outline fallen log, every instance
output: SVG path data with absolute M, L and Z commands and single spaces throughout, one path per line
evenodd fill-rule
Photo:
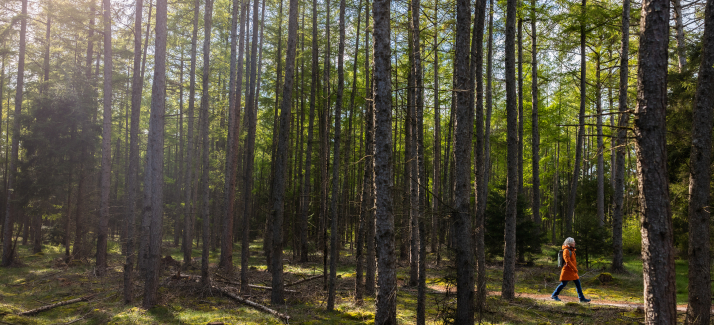
M 256 289 L 268 290 L 272 290 L 272 287 L 271 287 L 256 285 L 249 284 L 248 287 Z M 297 293 L 297 290 L 283 289 L 284 292 L 293 293 Z
M 281 313 L 277 311 L 260 304 L 251 301 L 246 299 L 244 299 L 237 295 L 220 287 L 214 286 L 212 287 L 217 290 L 223 294 L 241 303 L 270 314 L 278 318 L 287 323 L 291 317 Z
M 17 315 L 22 316 L 31 316 L 41 312 L 49 310 L 54 308 L 72 304 L 80 302 L 87 301 L 92 297 L 90 296 L 84 296 L 86 297 L 77 298 L 48 305 L 20 313 Z
M 308 278 L 284 285 L 284 287 L 287 287 L 296 285 L 310 281 L 317 279 L 323 278 L 323 276 L 325 275 L 322 274 L 318 275 Z

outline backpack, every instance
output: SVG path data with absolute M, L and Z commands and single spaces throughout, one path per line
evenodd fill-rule
M 563 249 L 561 249 L 558 253 L 558 266 L 559 268 L 563 268 L 564 267 L 566 263 L 563 256 Z M 571 250 L 567 250 L 570 252 L 570 256 L 571 258 L 573 253 Z

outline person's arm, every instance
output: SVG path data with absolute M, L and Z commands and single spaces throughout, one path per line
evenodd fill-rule
M 565 267 L 569 267 L 573 272 L 577 274 L 578 272 L 577 268 L 573 266 L 573 263 L 571 263 L 572 255 L 573 254 L 571 250 L 570 252 L 570 249 L 566 249 L 563 253 L 565 262 L 566 262 Z

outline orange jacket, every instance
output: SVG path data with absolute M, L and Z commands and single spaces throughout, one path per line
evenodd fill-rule
M 575 248 L 567 246 L 562 246 L 563 252 L 563 257 L 565 262 L 565 266 L 561 270 L 560 281 L 566 281 L 577 280 L 579 279 L 577 267 Z

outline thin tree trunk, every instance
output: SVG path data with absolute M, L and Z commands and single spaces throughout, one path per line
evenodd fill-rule
M 707 0 L 705 12 L 705 27 L 702 42 L 702 61 L 700 65 L 698 76 L 698 82 L 693 113 L 692 138 L 692 150 L 690 156 L 689 238 L 688 258 L 689 262 L 688 302 L 687 319 L 689 324 L 710 324 L 711 292 L 710 257 L 710 214 L 708 210 L 710 198 L 710 188 L 711 174 L 710 170 L 712 135 L 712 109 L 714 105 L 714 0 Z
M 634 131 L 637 148 L 637 170 L 641 216 L 641 222 L 645 317 L 645 324 L 674 324 L 676 320 L 676 298 L 673 241 L 672 225 L 667 167 L 666 130 L 667 77 L 669 4 L 668 0 L 645 0 L 642 4 L 637 79 L 637 106 L 635 110 Z
M 392 141 L 391 124 L 392 112 L 391 95 L 391 80 L 390 76 L 391 64 L 390 58 L 391 52 L 391 35 L 390 28 L 391 4 L 389 0 L 375 0 L 373 5 L 374 77 L 375 143 L 374 163 L 376 200 L 376 231 L 375 240 L 378 251 L 378 286 L 379 290 L 376 300 L 375 324 L 396 325 L 396 258 L 394 248 L 394 216 L 392 210 L 392 187 L 391 182 L 392 172 L 389 168 L 389 163 L 392 155 L 391 148 Z
M 685 46 L 686 48 L 685 39 L 683 26 L 682 9 L 681 0 L 671 0 L 671 4 L 673 5 L 673 10 L 675 21 L 675 29 L 676 35 L 675 35 L 677 51 L 679 72 L 682 72 L 687 63 L 686 59 Z
M 279 24 L 278 29 L 278 40 L 276 57 L 275 61 L 277 61 L 275 89 L 275 98 L 272 136 L 271 157 L 275 157 L 275 152 L 279 135 L 278 134 L 279 125 L 278 120 L 278 110 L 280 91 L 282 72 L 282 39 L 283 1 L 280 0 L 278 15 L 278 20 Z M 266 264 L 268 272 L 271 272 L 272 268 L 272 264 L 271 260 L 272 256 L 273 220 L 269 215 L 266 219 L 264 235 L 263 249 L 266 260 Z M 271 159 L 271 179 L 275 178 L 275 159 Z M 271 198 L 273 195 L 273 185 L 271 182 L 270 192 Z M 256 20 L 257 18 L 257 5 L 254 9 Z
M 542 230 L 541 226 L 542 222 L 540 212 L 541 201 L 540 194 L 540 172 L 539 168 L 540 156 L 540 143 L 539 118 L 538 80 L 537 41 L 536 14 L 536 0 L 531 0 L 531 13 L 530 17 L 531 27 L 531 66 L 532 70 L 531 75 L 532 114 L 531 120 L 532 162 L 532 205 L 533 219 L 536 224 L 539 235 Z
M 257 112 L 255 98 L 257 93 L 255 88 L 256 82 L 256 63 L 257 47 L 258 43 L 257 38 L 257 11 L 258 1 L 254 0 L 253 27 L 251 47 L 250 76 L 250 81 L 248 87 L 249 94 L 246 101 L 246 113 L 245 117 L 248 128 L 245 147 L 246 149 L 246 165 L 243 177 L 244 189 L 244 204 L 242 245 L 241 264 L 241 292 L 246 293 L 249 291 L 247 273 L 250 253 L 249 249 L 250 235 L 250 218 L 252 214 L 251 203 L 251 199 L 253 187 L 253 174 L 255 150 L 256 124 L 256 116 Z
M 365 178 L 368 170 L 364 169 L 364 175 L 362 185 L 360 212 L 358 226 L 356 233 L 357 240 L 356 241 L 356 264 L 355 287 L 355 300 L 357 304 L 361 305 L 363 301 L 363 293 L 364 289 L 363 280 L 363 270 L 364 258 L 363 254 L 365 226 L 366 206 L 365 198 L 366 190 L 366 184 L 369 180 Z M 357 59 L 359 55 L 359 42 L 362 8 L 362 0 L 359 0 L 357 23 L 357 35 L 355 39 L 355 48 L 353 66 L 353 74 L 352 87 L 350 95 L 350 116 L 349 127 L 351 130 L 352 122 L 352 117 L 354 110 L 357 87 Z M 347 138 L 347 147 L 346 154 L 350 149 L 349 143 L 351 139 Z M 349 184 L 345 181 L 345 193 Z M 343 196 L 347 202 L 347 194 Z M 365 68 L 365 74 L 369 73 Z M 344 156 L 349 157 L 349 153 Z M 345 164 L 349 163 L 346 160 Z
M 193 243 L 194 211 L 193 213 L 193 192 L 195 189 L 193 178 L 194 161 L 194 128 L 195 124 L 194 119 L 195 93 L 196 77 L 195 79 L 196 70 L 198 19 L 200 4 L 199 0 L 195 0 L 194 5 L 194 9 L 193 26 L 191 44 L 191 60 L 190 75 L 189 96 L 187 142 L 186 167 L 186 175 L 185 179 L 186 183 L 184 203 L 184 244 L 183 242 L 184 268 L 191 264 L 191 259 Z
M 103 0 L 104 7 L 103 20 L 104 31 L 103 34 L 104 61 L 103 74 L 104 79 L 103 86 L 103 118 L 101 172 L 100 177 L 100 206 L 97 239 L 96 266 L 97 268 L 97 275 L 102 276 L 106 273 L 107 263 L 107 243 L 109 215 L 109 204 L 111 169 L 111 130 L 112 78 L 112 50 L 111 17 L 111 0 Z
M 597 208 L 598 226 L 603 227 L 605 223 L 605 192 L 604 169 L 604 149 L 602 123 L 602 86 L 600 74 L 601 62 L 601 57 L 600 53 L 597 53 L 596 68 L 596 92 L 597 126 L 597 194 Z
M 298 0 L 289 0 L 288 36 L 285 71 L 285 82 L 282 96 L 279 139 L 277 144 L 275 176 L 273 182 L 272 216 L 273 220 L 273 255 L 271 304 L 282 304 L 284 299 L 283 284 L 283 263 L 282 259 L 283 239 L 282 229 L 283 221 L 285 178 L 287 159 L 287 144 L 290 131 L 290 119 L 297 41 L 297 34 Z M 257 0 L 255 0 L 256 6 L 257 11 Z
M 16 86 L 15 109 L 13 127 L 12 147 L 7 179 L 7 187 L 5 207 L 5 218 L 3 228 L 3 249 L 1 266 L 7 267 L 11 265 L 13 259 L 12 232 L 14 224 L 11 205 L 13 204 L 14 194 L 13 196 L 15 177 L 17 170 L 19 151 L 20 118 L 22 106 L 24 83 L 25 55 L 26 42 L 27 10 L 27 0 L 22 0 L 22 13 L 20 33 L 19 48 L 18 69 Z
M 515 292 L 516 235 L 516 225 L 517 201 L 519 185 L 518 168 L 519 143 L 518 136 L 518 119 L 516 86 L 515 55 L 516 0 L 507 0 L 505 56 L 506 100 L 507 128 L 507 181 L 506 198 L 507 196 L 505 223 L 505 241 L 503 271 L 502 298 L 510 300 L 514 298 Z
M 455 194 L 454 203 L 454 213 L 452 227 L 454 231 L 454 238 L 458 243 L 455 248 L 455 265 L 457 272 L 457 304 L 455 318 L 455 324 L 473 324 L 474 277 L 471 226 L 471 218 L 469 205 L 470 189 L 469 191 L 472 135 L 473 129 L 473 107 L 470 103 L 471 91 L 468 87 L 472 86 L 470 71 L 470 46 L 471 3 L 466 0 L 457 0 L 456 7 L 457 11 L 456 26 L 454 68 L 455 82 L 455 111 L 456 122 L 454 129 L 455 139 L 454 152 L 455 158 L 454 175 L 459 175 L 455 177 L 454 190 Z
M 366 222 L 366 248 L 367 252 L 365 273 L 365 294 L 369 296 L 375 296 L 376 251 L 375 249 L 376 231 L 376 205 L 375 171 L 375 110 L 374 102 L 372 101 L 374 92 L 373 83 L 374 78 L 370 79 L 371 74 L 374 70 L 370 68 L 370 58 L 373 52 L 369 45 L 370 33 L 366 31 L 365 36 L 365 104 L 367 131 L 369 138 L 365 135 L 366 149 L 365 155 L 368 160 L 365 161 L 365 172 L 369 174 L 368 195 Z M 370 13 L 369 8 L 369 0 L 367 0 L 366 10 L 365 27 L 369 26 Z
M 202 206 L 202 245 L 201 268 L 201 284 L 207 287 L 210 283 L 209 272 L 209 248 L 211 244 L 210 236 L 211 232 L 210 225 L 210 190 L 209 177 L 210 171 L 209 148 L 210 142 L 208 130 L 210 126 L 209 118 L 210 110 L 209 94 L 210 76 L 210 54 L 213 5 L 213 0 L 206 0 L 204 12 L 204 33 L 203 56 L 202 81 L 201 108 L 200 114 L 202 146 L 202 171 L 201 182 Z
M 233 250 L 233 237 L 234 207 L 236 191 L 236 181 L 240 124 L 238 120 L 239 112 L 241 105 L 243 65 L 243 39 L 245 31 L 245 10 L 244 6 L 241 11 L 240 24 L 240 44 L 238 50 L 238 58 L 236 58 L 236 48 L 238 45 L 238 13 L 242 3 L 240 0 L 233 0 L 232 6 L 231 39 L 231 54 L 229 90 L 229 109 L 228 144 L 226 167 L 226 173 L 224 212 L 223 228 L 221 244 L 221 255 L 220 266 L 227 274 L 233 274 L 233 262 L 232 258 Z
M 571 181 L 569 200 L 565 223 L 565 236 L 572 236 L 572 226 L 577 195 L 577 190 L 580 174 L 582 159 L 582 152 L 584 132 L 585 131 L 584 120 L 586 100 L 586 74 L 585 29 L 585 22 L 581 20 L 580 33 L 580 58 L 581 62 L 580 85 L 580 100 L 579 123 L 575 152 L 575 164 L 573 168 L 573 175 Z M 583 17 L 586 12 L 586 0 L 582 0 L 581 8 Z
M 487 62 L 486 92 L 486 107 L 484 131 L 484 166 L 483 181 L 484 185 L 481 189 L 485 192 L 481 194 L 484 200 L 480 201 L 482 205 L 479 209 L 485 209 L 487 205 L 488 195 L 488 186 L 490 179 L 491 167 L 490 146 L 491 120 L 493 103 L 492 94 L 493 48 L 493 23 L 494 5 L 493 0 L 489 0 L 489 16 Z
M 373 107 L 368 100 L 365 103 L 365 111 L 364 118 L 366 126 L 364 141 L 365 145 L 364 170 L 363 177 L 360 214 L 360 229 L 357 246 L 356 302 L 361 303 L 362 299 L 362 286 L 361 275 L 363 258 L 362 251 L 362 238 L 366 240 L 367 259 L 366 272 L 364 288 L 365 293 L 371 297 L 374 293 L 374 238 L 373 234 L 374 226 L 374 220 L 373 216 L 374 206 L 374 166 L 373 162 L 374 144 L 374 117 Z M 365 98 L 370 99 L 370 84 L 369 75 L 370 71 L 368 67 L 369 55 L 367 51 L 369 45 L 367 42 L 365 54 L 365 87 L 366 91 Z M 366 14 L 365 26 L 368 26 L 369 18 L 369 12 L 367 9 Z
M 336 98 L 334 140 L 334 148 L 332 170 L 332 190 L 330 208 L 332 212 L 330 250 L 330 271 L 328 289 L 327 311 L 334 310 L 335 301 L 337 256 L 339 252 L 337 248 L 338 242 L 338 221 L 339 213 L 337 207 L 337 201 L 339 190 L 339 162 L 341 135 L 341 116 L 344 88 L 344 65 L 343 61 L 345 42 L 345 0 L 340 0 L 339 19 L 338 65 L 338 81 Z M 290 0 L 296 2 L 298 0 Z
M 523 32 L 523 21 L 519 14 L 518 16 L 517 21 L 517 34 L 518 76 L 517 84 L 518 82 L 518 193 L 523 193 L 523 165 L 524 131 L 523 123 L 524 123 L 523 100 Z M 520 0 L 516 5 L 520 7 Z
M 472 76 L 474 76 L 475 92 L 471 95 L 474 99 L 476 103 L 475 110 L 476 127 L 475 158 L 474 156 L 475 170 L 474 188 L 475 200 L 475 204 L 474 237 L 477 274 L 477 280 L 476 309 L 480 315 L 485 305 L 486 293 L 485 244 L 484 240 L 485 232 L 485 206 L 482 202 L 485 198 L 486 191 L 482 188 L 485 184 L 484 179 L 485 166 L 484 165 L 484 98 L 483 93 L 484 89 L 483 76 L 483 59 L 484 55 L 483 42 L 486 5 L 486 0 L 480 0 L 476 4 L 474 25 L 472 39 L 472 57 L 471 64 Z
M 163 173 L 164 123 L 166 88 L 166 53 L 167 31 L 167 0 L 157 0 L 155 49 L 154 76 L 152 86 L 152 96 L 147 149 L 147 164 L 145 169 L 144 206 L 145 220 L 151 220 L 150 224 L 143 224 L 142 227 L 148 228 L 145 233 L 149 233 L 148 244 L 143 307 L 147 309 L 153 307 L 157 302 L 158 279 L 160 271 L 159 266 L 161 250 L 161 239 L 163 224 Z
M 435 197 L 432 201 L 431 239 L 431 251 L 436 253 L 438 240 L 440 212 L 440 205 L 438 201 L 442 199 L 441 192 L 441 184 L 440 180 L 441 176 L 441 124 L 439 90 L 439 64 L 438 41 L 438 22 L 434 18 L 433 50 L 434 58 L 433 70 L 434 72 L 434 87 L 433 91 L 434 101 L 434 126 L 433 169 L 432 192 Z M 435 0 L 434 5 L 434 16 L 438 18 L 438 7 L 439 1 Z
M 629 65 L 629 48 L 630 0 L 623 0 L 623 9 L 621 29 L 622 38 L 621 41 L 621 54 L 619 72 L 619 95 L 618 102 L 620 118 L 619 119 L 617 133 L 617 151 L 616 166 L 614 166 L 615 176 L 614 201 L 612 227 L 613 239 L 613 255 L 612 268 L 613 272 L 624 272 L 622 243 L 623 203 L 624 199 L 625 175 L 625 147 L 627 132 L 625 128 L 628 124 L 628 113 L 627 100 Z
M 318 59 L 317 17 L 317 1 L 313 0 L 312 13 L 312 54 L 311 77 L 309 119 L 305 171 L 305 176 L 302 188 L 301 197 L 301 221 L 300 225 L 301 229 L 301 253 L 300 262 L 304 263 L 308 261 L 308 243 L 307 239 L 308 225 L 308 212 L 310 197 L 310 181 L 312 166 L 312 145 L 315 111 L 317 84 L 319 74 Z

